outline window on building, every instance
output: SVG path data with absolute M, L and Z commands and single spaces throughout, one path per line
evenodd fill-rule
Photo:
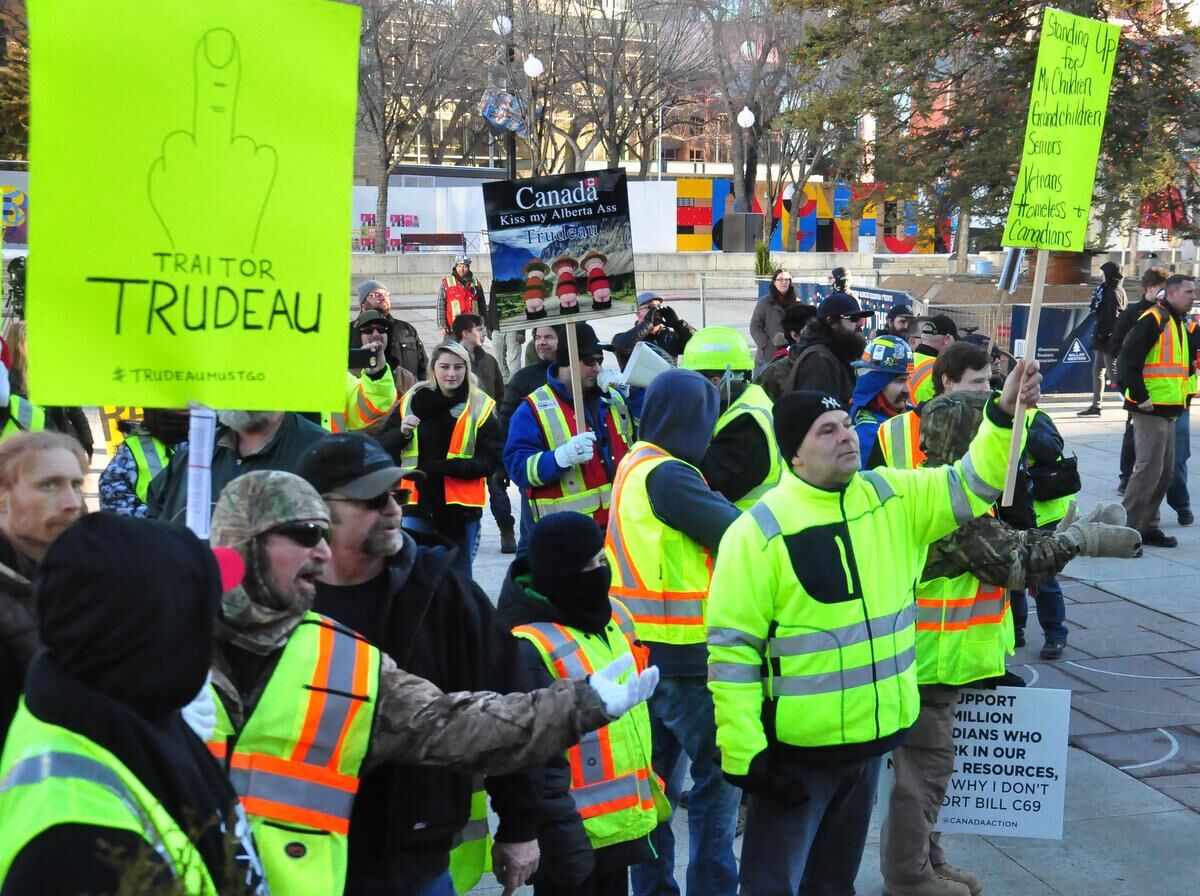
M 693 162 L 701 162 L 705 161 L 705 155 L 703 149 L 697 149 L 693 148 L 688 150 L 688 161 Z
M 676 147 L 664 147 L 662 151 L 662 156 L 664 161 L 679 161 L 680 159 L 679 149 Z

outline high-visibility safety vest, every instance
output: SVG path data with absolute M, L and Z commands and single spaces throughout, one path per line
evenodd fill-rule
M 14 860 L 28 843 L 50 828 L 67 824 L 82 824 L 128 831 L 144 839 L 170 869 L 181 891 L 189 896 L 217 896 L 218 892 L 202 857 L 182 828 L 151 792 L 112 753 L 82 735 L 62 727 L 45 723 L 29 712 L 22 700 L 7 736 L 0 764 L 0 885 L 4 881 Z
M 345 885 L 350 817 L 378 701 L 380 651 L 358 635 L 330 619 L 308 611 L 290 637 L 257 704 L 240 731 L 235 730 L 216 688 L 217 725 L 208 747 L 224 766 L 250 820 L 271 889 L 278 894 L 341 894 Z
M 827 491 L 790 474 L 726 530 L 717 559 L 708 603 L 708 686 L 712 694 L 722 768 L 729 774 L 746 774 L 754 757 L 773 742 L 805 748 L 838 748 L 884 740 L 911 726 L 919 711 L 915 651 L 916 585 L 921 575 L 928 545 L 985 512 L 1000 496 L 1012 432 L 992 421 L 987 410 L 968 452 L 952 466 L 910 471 L 884 467 L 857 473 L 844 488 Z
M 10 397 L 9 406 L 9 418 L 0 434 L 0 440 L 22 432 L 31 432 L 45 430 L 46 418 L 44 409 L 21 396 L 15 394 Z
M 571 772 L 570 792 L 594 850 L 648 835 L 670 811 L 662 785 L 653 771 L 650 718 L 646 703 L 641 703 L 622 717 L 587 735 L 567 751 Z M 512 628 L 513 634 L 532 643 L 555 679 L 582 679 L 619 658 L 633 655 L 639 672 L 645 665 L 646 651 L 637 640 L 635 624 L 630 612 L 614 599 L 612 617 L 602 638 L 558 623 L 530 623 Z
M 681 645 L 705 643 L 705 611 L 712 571 L 712 557 L 708 550 L 683 533 L 664 524 L 653 514 L 645 481 L 654 468 L 665 462 L 684 463 L 650 442 L 638 441 L 618 467 L 606 535 L 605 550 L 612 573 L 611 594 L 621 599 L 632 614 L 642 639 L 651 642 Z M 700 476 L 700 471 L 688 464 Z
M 1149 397 L 1156 407 L 1185 407 L 1188 392 L 1190 353 L 1188 349 L 1187 332 L 1174 315 L 1161 306 L 1155 305 L 1146 310 L 1139 318 L 1139 322 L 1149 316 L 1154 317 L 1160 329 L 1159 337 L 1146 356 L 1143 368 L 1143 377 Z M 1137 403 L 1126 388 L 1125 399 L 1133 404 Z
M 462 896 L 475 887 L 482 880 L 484 873 L 492 869 L 491 854 L 491 838 L 488 824 L 486 791 L 483 787 L 482 778 L 477 778 L 472 795 L 468 823 L 453 837 L 449 860 L 449 870 L 456 893 Z
M 735 420 L 748 414 L 762 431 L 770 457 L 770 467 L 766 478 L 735 503 L 740 510 L 747 510 L 780 481 L 784 467 L 773 428 L 773 403 L 761 386 L 750 384 L 743 392 L 718 419 L 714 433 L 714 437 Z
M 913 469 L 923 463 L 926 456 L 920 445 L 920 418 L 915 411 L 908 411 L 888 419 L 880 425 L 877 436 L 885 465 L 897 469 Z
M 446 299 L 445 309 L 446 317 L 445 325 L 446 329 L 452 329 L 453 319 L 462 314 L 472 314 L 477 313 L 475 309 L 475 295 L 469 288 L 463 285 L 452 275 L 448 275 L 444 280 Z
M 532 487 L 528 497 L 534 521 L 553 512 L 573 511 L 592 516 L 601 528 L 607 525 L 612 491 L 612 486 L 599 453 L 595 452 L 590 461 L 563 470 L 558 478 L 546 483 L 541 482 L 537 470 L 540 453 L 531 454 L 526 460 L 526 476 Z M 577 434 L 574 409 L 547 383 L 526 397 L 540 428 L 547 450 L 552 451 Z M 617 390 L 609 390 L 605 395 L 610 407 L 605 422 L 613 463 L 618 464 L 625 457 L 633 440 L 633 421 L 624 398 Z
M 1073 499 L 1071 495 L 1048 500 L 1033 500 L 1036 526 L 1040 527 L 1062 519 L 1066 514 Z M 1038 414 L 1045 414 L 1037 408 L 1028 408 L 1026 412 L 1024 424 L 1027 434 Z M 1026 463 L 1029 468 L 1035 467 L 1035 461 L 1026 451 L 1025 458 Z M 1061 454 L 1057 460 L 1063 459 Z
M 145 504 L 150 483 L 166 466 L 173 453 L 163 442 L 147 433 L 139 433 L 127 436 L 124 442 L 135 462 L 137 475 L 135 486 L 135 493 L 139 501 Z
M 914 353 L 915 364 L 907 382 L 907 387 L 913 403 L 917 405 L 934 397 L 935 387 L 932 377 L 932 369 L 937 356 L 930 356 L 923 353 Z
M 916 651 L 918 684 L 960 685 L 1004 674 L 1005 655 L 1013 653 L 1014 633 L 1006 588 L 986 585 L 969 572 L 953 578 L 940 578 L 920 583 L 917 588 Z
M 1193 365 L 1196 369 L 1191 374 L 1189 378 L 1188 395 L 1193 395 L 1200 391 L 1200 346 L 1198 346 L 1193 359 Z M 1189 320 L 1186 325 L 1186 330 L 1189 340 L 1189 345 L 1194 338 L 1200 326 L 1195 320 Z
M 472 387 L 468 402 L 462 405 L 451 438 L 446 459 L 469 459 L 474 457 L 478 431 L 495 410 L 495 402 L 480 390 Z M 445 503 L 467 507 L 482 508 L 487 501 L 486 479 L 466 480 L 445 476 L 444 481 Z M 402 465 L 407 468 L 419 467 L 419 426 L 402 450 Z M 427 383 L 420 383 L 408 391 L 401 400 L 398 412 L 402 418 L 410 413 L 412 397 L 415 391 L 422 388 L 438 388 Z M 412 492 L 411 500 L 415 502 L 419 497 L 415 481 L 405 480 Z
M 397 392 L 394 378 L 389 372 L 375 380 L 364 373 L 356 376 L 346 371 L 345 407 L 338 411 L 321 413 L 321 426 L 333 433 L 364 429 L 380 421 L 390 413 L 397 403 Z

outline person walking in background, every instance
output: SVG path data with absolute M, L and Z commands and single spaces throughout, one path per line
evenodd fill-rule
M 798 301 L 790 272 L 784 269 L 776 269 L 771 276 L 766 295 L 757 300 L 750 320 L 749 332 L 757 348 L 755 359 L 756 367 L 761 367 L 769 361 L 777 350 L 785 345 L 783 321 L 786 310 Z
M 487 313 L 486 299 L 482 286 L 471 270 L 472 259 L 468 255 L 460 254 L 454 257 L 452 271 L 440 282 L 435 317 L 443 338 L 452 338 L 454 319 L 462 314 L 474 314 L 486 319 Z
M 817 316 L 817 307 L 798 303 L 788 307 L 783 315 L 782 326 L 786 345 L 776 350 L 766 365 L 757 372 L 753 380 L 754 384 L 761 386 L 773 403 L 789 390 L 788 386 L 796 358 L 798 354 L 796 347 L 804 328 Z
M 1115 364 L 1126 336 L 1143 313 L 1158 302 L 1162 288 L 1171 273 L 1164 267 L 1156 266 L 1145 271 L 1141 278 L 1143 293 L 1142 299 L 1126 308 L 1118 317 L 1107 349 L 1114 359 L 1118 391 L 1123 393 L 1125 388 L 1121 375 L 1119 364 Z M 1134 442 L 1132 414 L 1127 412 L 1125 429 L 1120 452 L 1118 494 L 1124 495 L 1134 464 Z
M 482 509 L 486 501 L 486 480 L 502 464 L 503 437 L 495 412 L 495 401 L 478 387 L 471 373 L 471 363 L 466 348 L 451 341 L 435 347 L 431 361 L 429 381 L 416 385 L 401 400 L 399 409 L 389 421 L 379 439 L 403 468 L 417 468 L 427 477 L 419 485 L 412 483 L 415 505 L 405 517 L 405 529 L 440 535 L 459 549 L 453 567 L 470 579 L 474 555 L 478 546 Z
M 1103 280 L 1094 293 L 1090 310 L 1097 316 L 1091 345 L 1093 353 L 1092 377 L 1093 389 L 1091 405 L 1076 416 L 1099 416 L 1101 412 L 1101 398 L 1106 386 L 1108 371 L 1114 358 L 1110 348 L 1114 328 L 1119 315 L 1125 310 L 1127 303 L 1126 292 L 1121 284 L 1123 277 L 1118 264 L 1109 260 L 1101 266 Z

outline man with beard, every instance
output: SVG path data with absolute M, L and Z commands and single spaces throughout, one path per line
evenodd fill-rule
M 863 321 L 871 316 L 870 312 L 861 310 L 855 298 L 847 293 L 839 292 L 826 297 L 818 307 L 817 318 L 806 326 L 795 348 L 796 358 L 786 392 L 801 390 L 823 391 L 834 395 L 846 405 L 851 401 L 855 385 L 855 375 L 852 362 L 859 359 L 866 345 L 866 339 L 862 332 Z
M 16 435 L 0 443 L 0 740 L 1 744 L 17 706 L 27 669 L 38 644 L 31 580 L 51 542 L 86 511 L 82 491 L 86 470 L 86 455 L 76 439 L 63 434 L 46 431 Z
M 409 496 L 401 480 L 422 478 L 419 471 L 398 468 L 380 444 L 362 433 L 332 435 L 311 447 L 296 471 L 319 492 L 329 508 L 332 536 L 330 562 L 318 583 L 314 610 L 348 626 L 381 648 L 409 673 L 421 676 L 447 692 L 482 689 L 510 692 L 523 689 L 510 679 L 516 668 L 514 642 L 495 622 L 493 606 L 477 584 L 451 569 L 449 553 L 440 547 L 422 546 L 401 529 L 402 509 Z M 472 797 L 471 777 L 443 770 L 388 766 L 374 770 L 362 783 L 351 820 L 351 845 L 347 890 L 351 894 L 385 890 L 390 894 L 449 893 L 452 889 L 447 868 L 453 839 L 467 824 Z M 538 803 L 532 777 L 524 772 L 485 780 L 500 822 L 493 855 L 497 879 L 508 888 L 521 886 L 538 865 L 537 829 Z
M 647 698 L 657 682 L 657 670 L 628 675 L 630 663 L 613 664 L 593 673 L 587 681 L 560 682 L 531 694 L 445 693 L 429 682 L 399 669 L 393 660 L 342 623 L 310 611 L 319 581 L 331 560 L 328 508 L 311 485 L 291 473 L 259 470 L 237 478 L 222 491 L 212 518 L 211 539 L 215 546 L 234 548 L 246 563 L 242 584 L 223 595 L 213 665 L 218 720 L 208 746 L 228 772 L 250 817 L 271 889 L 278 893 L 340 895 L 346 883 L 351 815 L 361 778 L 385 763 L 428 764 L 491 774 L 509 773 L 557 753 Z M 359 516 L 360 537 L 386 546 L 392 534 Z M 394 499 L 385 486 L 385 506 Z
M 211 462 L 211 494 L 214 505 L 225 485 L 238 476 L 255 470 L 277 470 L 292 471 L 305 451 L 328 433 L 322 427 L 293 412 L 241 411 L 218 411 L 218 426 Z M 174 455 L 166 469 L 152 480 L 146 499 L 148 517 L 183 523 L 186 511 L 189 448 L 183 448 Z

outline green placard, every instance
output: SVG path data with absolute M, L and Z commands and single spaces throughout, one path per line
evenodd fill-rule
M 37 195 L 38 219 L 31 224 L 27 306 L 30 398 L 40 404 L 182 407 L 191 399 L 219 409 L 332 410 L 344 404 L 349 266 L 344 224 L 350 216 L 360 9 L 326 0 L 207 0 L 188 3 L 157 0 L 28 0 L 31 48 L 31 195 Z
M 1045 9 L 1019 173 L 1002 242 L 1007 246 L 1083 251 L 1099 151 L 1120 27 L 1049 8 Z

